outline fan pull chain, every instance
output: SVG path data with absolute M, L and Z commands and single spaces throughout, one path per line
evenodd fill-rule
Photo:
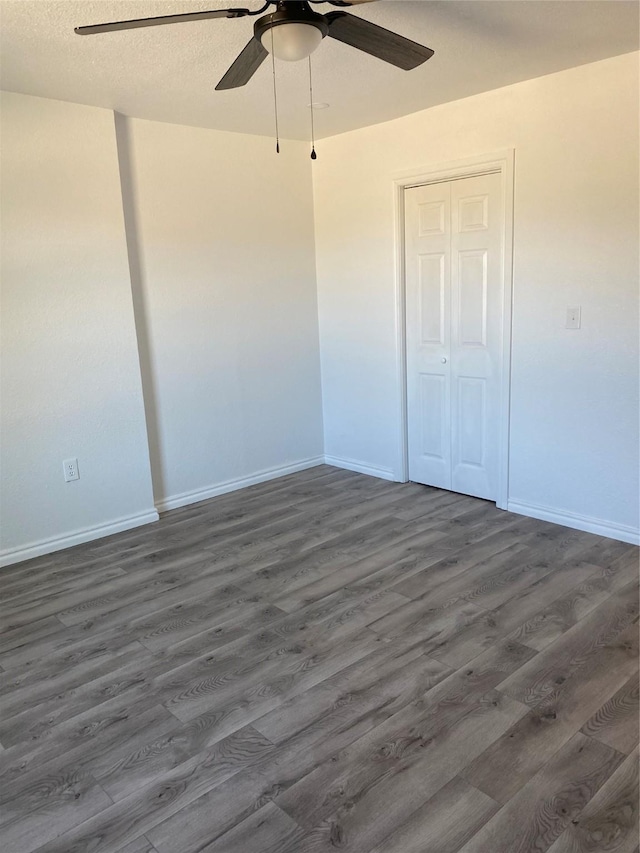
M 311 55 L 308 59 L 309 65 L 309 81 L 310 103 L 311 134 L 311 141 L 312 145 L 311 156 L 310 154 L 312 160 L 316 160 L 317 157 L 315 149 L 314 128 L 313 93 L 312 78 Z
M 274 48 L 273 39 L 273 26 L 271 29 L 271 48 L 272 68 L 273 82 L 274 104 L 275 120 L 276 142 L 276 153 L 280 154 L 279 137 L 278 112 L 277 92 Z

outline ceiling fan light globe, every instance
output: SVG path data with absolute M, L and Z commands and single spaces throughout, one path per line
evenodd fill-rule
M 262 45 L 267 51 L 272 52 L 276 58 L 285 61 L 298 61 L 311 55 L 321 43 L 324 34 L 319 28 L 311 24 L 293 22 L 271 27 L 260 36 Z

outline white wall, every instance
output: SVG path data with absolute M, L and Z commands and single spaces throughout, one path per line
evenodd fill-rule
M 362 468 L 397 477 L 401 469 L 399 366 L 396 359 L 393 180 L 402 172 L 514 147 L 516 159 L 510 497 L 513 508 L 630 539 L 638 532 L 638 54 L 630 54 L 508 87 L 322 141 L 314 174 L 316 237 L 326 454 Z M 564 330 L 565 309 L 582 305 L 582 330 Z
M 278 157 L 272 139 L 137 120 L 118 120 L 121 161 L 133 177 L 131 194 L 124 190 L 132 266 L 132 278 L 137 305 L 156 504 L 163 509 L 204 498 L 264 476 L 318 463 L 323 451 L 311 174 L 308 144 L 286 141 Z
M 2 342 L 1 385 L 2 390 L 0 519 L 2 540 L 1 562 L 10 562 L 157 518 L 154 511 L 126 251 L 113 116 L 109 111 L 19 95 L 2 93 Z M 62 460 L 78 457 L 80 480 L 64 483 Z

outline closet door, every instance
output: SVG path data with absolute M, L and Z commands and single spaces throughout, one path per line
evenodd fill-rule
M 501 378 L 503 233 L 500 174 L 491 174 L 406 190 L 405 196 L 406 232 L 405 242 L 407 321 L 407 380 L 409 472 L 410 480 L 493 500 L 497 494 L 498 450 L 498 418 Z

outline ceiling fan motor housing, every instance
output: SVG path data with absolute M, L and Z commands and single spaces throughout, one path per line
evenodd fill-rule
M 329 33 L 329 25 L 326 17 L 313 11 L 307 2 L 295 0 L 289 0 L 285 2 L 279 1 L 275 13 L 266 15 L 258 19 L 254 25 L 254 37 L 269 51 L 271 47 L 271 41 L 276 34 L 276 29 L 284 25 L 289 25 L 281 34 L 292 32 L 294 28 L 303 31 L 308 27 L 312 28 L 310 34 L 318 43 Z M 296 55 L 295 50 L 292 55 L 281 54 L 276 48 L 276 55 L 283 59 L 296 60 L 302 58 L 310 53 L 313 48 L 305 52 L 303 56 Z M 321 37 L 313 36 L 314 29 Z

